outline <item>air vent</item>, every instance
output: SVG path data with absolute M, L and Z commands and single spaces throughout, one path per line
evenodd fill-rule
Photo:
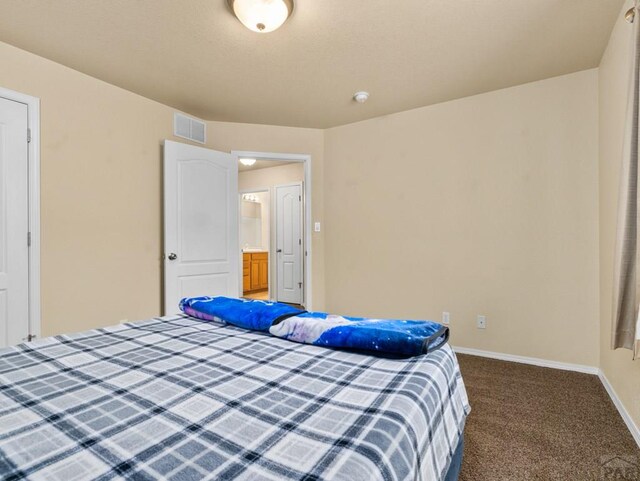
M 206 125 L 203 121 L 178 113 L 174 113 L 174 135 L 183 138 L 203 144 L 206 142 Z

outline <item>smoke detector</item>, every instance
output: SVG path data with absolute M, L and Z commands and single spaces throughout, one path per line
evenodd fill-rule
M 360 92 L 356 92 L 353 96 L 353 99 L 357 102 L 362 104 L 366 102 L 368 99 L 370 95 L 368 92 L 364 91 L 358 91 Z

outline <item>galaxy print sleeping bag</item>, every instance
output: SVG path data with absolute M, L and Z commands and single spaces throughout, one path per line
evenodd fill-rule
M 333 348 L 375 352 L 388 355 L 407 356 L 415 356 L 432 352 L 446 343 L 449 335 L 448 328 L 432 321 L 417 320 L 376 319 L 349 317 L 317 312 L 307 312 L 286 304 L 255 300 L 235 299 L 223 297 L 184 298 L 180 304 L 180 309 L 188 315 L 201 319 L 225 322 L 239 327 L 256 330 L 267 331 L 274 336 L 291 341 Z

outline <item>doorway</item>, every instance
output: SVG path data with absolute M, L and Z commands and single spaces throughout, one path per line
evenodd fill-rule
M 270 190 L 240 192 L 240 247 L 242 254 L 242 275 L 243 279 L 242 286 L 242 296 L 249 299 L 270 300 L 269 263 L 270 253 L 271 213 Z
M 232 152 L 238 160 L 238 170 L 240 229 L 239 237 L 240 241 L 241 289 L 242 296 L 246 298 L 285 302 L 310 308 L 310 232 L 307 220 L 310 215 L 310 157 L 305 155 L 279 154 L 248 152 Z
M 0 198 L 0 348 L 31 340 L 40 334 L 40 268 L 39 245 L 39 100 L 16 92 L 0 88 L 0 191 L 5 193 Z

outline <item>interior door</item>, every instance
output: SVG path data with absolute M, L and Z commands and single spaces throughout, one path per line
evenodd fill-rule
M 26 339 L 29 333 L 29 309 L 28 244 L 27 239 L 29 226 L 28 209 L 28 110 L 27 105 L 0 97 L 0 347 L 16 344 Z
M 238 207 L 237 166 L 235 160 L 230 154 L 170 141 L 164 142 L 164 310 L 167 315 L 179 312 L 178 303 L 183 297 L 224 295 L 239 298 L 239 274 Z
M 302 187 L 300 183 L 275 187 L 276 195 L 276 235 L 277 301 L 298 304 L 302 304 L 302 248 Z

